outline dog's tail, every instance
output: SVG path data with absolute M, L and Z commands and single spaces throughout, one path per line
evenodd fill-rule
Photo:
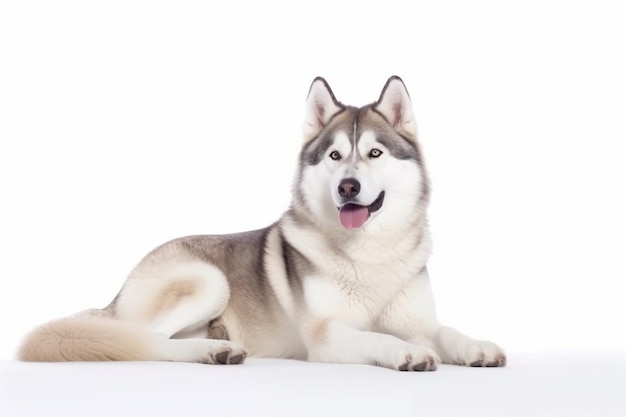
M 152 359 L 152 343 L 153 337 L 147 330 L 129 323 L 117 320 L 110 312 L 106 310 L 89 310 L 70 317 L 55 320 L 40 326 L 27 335 L 17 353 L 18 359 L 31 362 L 97 361 L 119 361 L 148 360 Z

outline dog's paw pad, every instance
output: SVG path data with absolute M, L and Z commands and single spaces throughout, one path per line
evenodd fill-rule
M 207 363 L 214 364 L 239 364 L 243 363 L 247 355 L 246 351 L 239 346 L 233 343 L 225 343 L 224 345 L 209 354 Z
M 487 367 L 501 367 L 506 366 L 506 356 L 502 355 L 504 356 L 498 356 L 495 361 L 488 362 L 484 365 Z
M 413 366 L 413 370 L 416 371 L 426 371 L 429 367 L 429 366 L 428 362 L 423 362 Z
M 464 360 L 459 361 L 461 364 L 473 367 L 502 367 L 506 365 L 506 355 L 502 348 L 491 342 L 485 341 L 478 341 L 468 346 Z
M 240 353 L 242 354 L 237 354 L 230 357 L 229 363 L 232 364 L 239 364 L 243 362 L 244 362 L 246 355 L 245 353 Z
M 405 358 L 405 362 L 398 366 L 398 371 L 416 371 L 420 372 L 429 371 L 433 371 L 437 369 L 437 365 L 440 361 L 436 354 L 425 350 L 424 352 L 420 352 L 416 354 L 407 354 Z
M 215 362 L 221 364 L 226 364 L 228 361 L 229 353 L 231 352 L 227 351 L 224 351 L 214 355 L 215 359 Z

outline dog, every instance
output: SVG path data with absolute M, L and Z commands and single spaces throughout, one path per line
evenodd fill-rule
M 263 229 L 228 235 L 189 236 L 165 243 L 147 255 L 131 273 L 118 294 L 106 308 L 87 311 L 42 325 L 26 336 L 17 354 L 23 361 L 97 361 L 120 360 L 176 361 L 216 364 L 240 364 L 248 357 L 288 358 L 330 363 L 375 365 L 402 371 L 434 371 L 440 363 L 477 367 L 499 367 L 507 364 L 504 350 L 493 342 L 476 340 L 438 322 L 427 270 L 431 244 L 427 221 L 430 186 L 416 134 L 416 123 L 408 91 L 399 76 L 389 77 L 377 101 L 359 108 L 339 103 L 326 81 L 319 76 L 312 83 L 306 100 L 303 142 L 289 208 L 275 224 Z

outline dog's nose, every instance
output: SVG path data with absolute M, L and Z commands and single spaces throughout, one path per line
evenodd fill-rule
M 352 198 L 356 197 L 359 193 L 360 189 L 360 185 L 359 181 L 353 178 L 346 178 L 348 179 L 343 179 L 340 183 L 338 187 L 338 192 L 340 197 L 345 198 Z

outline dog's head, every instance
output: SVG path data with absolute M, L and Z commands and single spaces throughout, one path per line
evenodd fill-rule
M 337 100 L 324 78 L 316 78 L 312 83 L 306 103 L 304 134 L 305 141 L 300 157 L 300 170 L 294 193 L 294 203 L 318 223 L 327 226 L 345 229 L 388 229 L 391 224 L 401 228 L 414 218 L 423 216 L 429 193 L 428 183 L 416 137 L 416 124 L 407 90 L 399 76 L 390 77 L 376 102 L 359 108 L 344 105 Z

